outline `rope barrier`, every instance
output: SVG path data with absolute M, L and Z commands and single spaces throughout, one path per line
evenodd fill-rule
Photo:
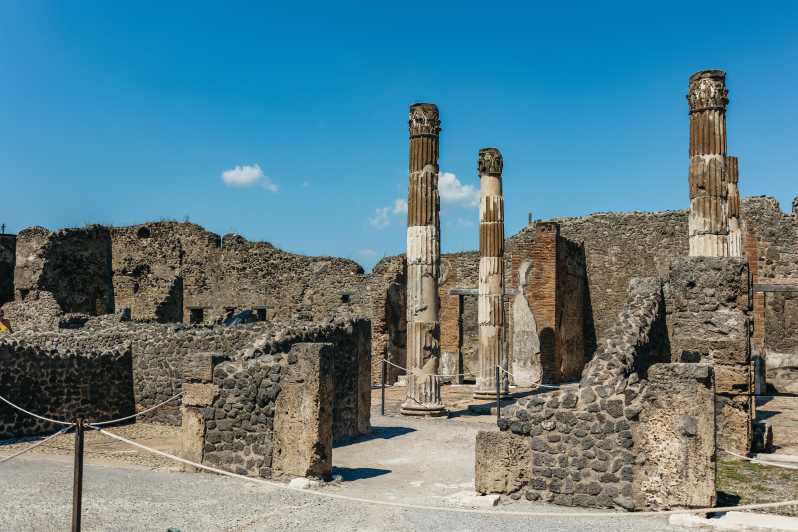
M 429 511 L 440 511 L 452 513 L 465 513 L 500 516 L 544 517 L 604 517 L 608 518 L 665 516 L 676 514 L 702 514 L 706 513 L 776 508 L 787 506 L 798 505 L 798 499 L 769 503 L 761 503 L 737 506 L 659 511 L 625 512 L 562 512 L 495 511 L 480 509 L 457 508 L 404 503 L 355 497 L 339 494 L 310 491 L 263 479 L 241 475 L 181 458 L 166 452 L 151 448 L 100 428 L 90 425 L 88 426 L 109 437 L 141 449 L 176 461 L 200 469 L 226 476 L 279 489 L 298 492 L 317 497 L 398 508 L 402 508 Z
M 449 375 L 439 374 L 431 374 L 428 376 L 432 376 L 444 378 L 450 378 L 464 376 L 474 376 L 470 373 L 461 373 L 459 374 L 453 374 Z M 392 362 L 387 359 L 383 358 L 382 360 L 386 363 L 396 368 L 404 371 L 409 373 L 410 371 L 409 369 L 398 365 Z
M 181 392 L 163 402 L 159 404 L 137 413 L 117 419 L 99 422 L 91 423 L 91 425 L 102 426 L 117 423 L 142 416 L 165 405 L 170 402 L 184 394 L 184 392 Z
M 764 460 L 747 457 L 724 449 L 718 449 L 725 453 L 735 457 L 739 459 L 763 465 L 772 466 L 781 468 L 794 470 L 798 470 L 798 466 L 793 466 L 785 464 L 781 464 Z
M 70 424 L 69 426 L 65 427 L 57 432 L 38 442 L 30 446 L 25 448 L 18 452 L 10 456 L 0 459 L 0 464 L 4 463 L 11 460 L 36 448 L 46 443 L 52 439 L 72 429 L 75 424 Z
M 36 418 L 52 423 L 62 425 L 72 426 L 74 423 L 56 420 L 45 417 L 26 410 L 10 401 L 2 396 L 0 396 L 0 400 L 6 403 L 12 407 L 24 413 Z

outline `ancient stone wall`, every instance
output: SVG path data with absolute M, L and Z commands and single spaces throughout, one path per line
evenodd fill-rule
M 105 421 L 132 414 L 134 407 L 131 351 L 127 348 L 108 350 L 81 350 L 77 351 L 60 346 L 56 349 L 34 345 L 13 335 L 0 336 L 0 388 L 2 395 L 12 402 L 27 410 L 52 419 L 70 421 L 80 415 L 93 422 Z M 56 430 L 63 427 L 27 415 L 4 403 L 0 403 L 0 438 L 5 438 L 34 435 Z
M 357 319 L 320 323 L 298 322 L 275 322 L 228 327 L 194 326 L 157 324 L 119 323 L 111 327 L 68 330 L 41 333 L 22 331 L 9 336 L 46 349 L 72 350 L 79 352 L 102 352 L 119 348 L 129 349 L 132 354 L 133 389 L 136 410 L 140 411 L 165 401 L 180 392 L 187 374 L 192 374 L 199 363 L 196 354 L 206 354 L 218 362 L 251 357 L 260 354 L 284 350 L 295 342 L 326 342 L 335 345 L 334 373 L 335 377 L 335 394 L 334 413 L 336 438 L 340 439 L 369 432 L 371 366 L 370 351 L 370 326 L 367 320 Z M 151 421 L 172 424 L 180 424 L 180 401 L 175 401 L 147 415 Z
M 54 233 L 38 226 L 21 232 L 17 241 L 15 277 L 16 300 L 10 308 L 18 329 L 56 329 L 61 314 L 80 313 L 89 316 L 127 310 L 134 321 L 214 323 L 237 311 L 252 310 L 259 320 L 290 319 L 323 320 L 332 317 L 363 317 L 368 315 L 368 297 L 362 268 L 353 261 L 332 257 L 311 257 L 285 252 L 263 242 L 250 242 L 238 235 L 226 235 L 222 238 L 194 224 L 171 222 L 156 222 L 125 227 L 109 228 L 94 226 L 78 229 L 64 229 Z M 54 315 L 49 303 L 53 298 L 59 305 Z M 38 318 L 46 311 L 48 319 Z
M 718 448 L 744 454 L 751 449 L 753 405 L 750 336 L 751 297 L 748 266 L 743 258 L 681 257 L 674 260 L 666 292 L 667 298 L 668 326 L 671 354 L 673 362 L 698 362 L 713 365 L 715 373 L 717 399 L 715 405 Z
M 712 414 L 712 368 L 707 365 L 662 363 L 669 359 L 661 285 L 658 279 L 636 279 L 631 281 L 623 310 L 593 359 L 583 370 L 581 384 L 520 400 L 506 410 L 499 426 L 505 436 L 480 434 L 477 439 L 477 492 L 506 492 L 523 490 L 529 500 L 543 500 L 571 506 L 663 509 L 682 506 L 710 506 L 714 501 L 714 418 Z M 653 473 L 664 486 L 672 486 L 686 479 L 700 478 L 701 482 L 690 499 L 648 482 Z M 692 404 L 682 417 L 662 417 L 658 411 L 668 406 L 655 400 L 659 394 L 681 404 Z M 513 460 L 500 457 L 523 456 L 531 466 L 527 472 Z
M 201 462 L 241 474 L 258 477 L 290 476 L 323 476 L 330 473 L 332 461 L 333 423 L 333 348 L 332 344 L 295 343 L 284 352 L 273 352 L 235 361 L 223 362 L 214 368 L 213 381 L 218 395 L 202 411 L 204 430 Z
M 16 247 L 16 235 L 10 235 L 0 234 L 0 305 L 14 299 L 14 275 Z
M 92 315 L 114 312 L 114 296 L 111 278 L 111 235 L 107 228 L 100 226 L 87 226 L 83 228 L 63 229 L 53 233 L 39 226 L 24 230 L 17 235 L 15 277 L 14 282 L 17 301 L 25 301 L 32 292 L 49 292 L 64 313 L 82 313 Z
M 383 258 L 375 265 L 368 279 L 369 311 L 372 323 L 372 368 L 371 373 L 374 384 L 381 382 L 382 359 L 386 359 L 397 366 L 388 365 L 385 377 L 388 384 L 392 384 L 405 372 L 395 366 L 406 367 L 406 263 L 404 255 Z

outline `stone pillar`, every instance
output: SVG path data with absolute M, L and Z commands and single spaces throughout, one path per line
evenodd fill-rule
M 440 121 L 437 107 L 433 104 L 419 103 L 411 106 L 409 116 L 410 149 L 408 201 L 407 256 L 407 394 L 400 413 L 407 415 L 438 416 L 447 414 L 441 399 L 439 373 L 440 361 L 440 334 L 438 281 L 440 265 L 440 237 L 438 175 L 438 164 Z
M 690 158 L 689 177 L 690 195 L 689 232 L 689 256 L 729 256 L 728 234 L 729 230 L 727 205 L 728 193 L 726 169 L 726 107 L 728 103 L 728 92 L 725 85 L 725 72 L 718 70 L 705 70 L 693 74 L 690 78 L 687 97 L 690 116 Z
M 504 209 L 501 176 L 503 165 L 502 155 L 497 148 L 484 148 L 479 151 L 478 169 L 480 177 L 480 252 L 478 296 L 479 350 L 479 371 L 474 398 L 481 399 L 495 398 L 496 392 L 495 367 L 500 364 L 505 370 L 507 365 L 504 328 L 505 322 L 503 298 L 504 288 Z M 503 371 L 500 376 L 500 393 L 507 394 L 509 380 Z
M 726 159 L 726 168 L 728 179 L 728 200 L 727 198 L 729 233 L 728 242 L 729 256 L 736 257 L 742 257 L 742 236 L 740 210 L 740 197 L 738 185 L 739 173 L 738 158 L 734 156 L 728 156 Z

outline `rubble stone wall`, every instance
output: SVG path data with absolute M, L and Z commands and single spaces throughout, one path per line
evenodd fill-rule
M 70 421 L 79 416 L 95 422 L 118 418 L 132 414 L 134 410 L 132 366 L 132 357 L 129 349 L 122 349 L 101 351 L 61 349 L 53 349 L 30 344 L 11 335 L 0 338 L 0 390 L 8 400 L 27 410 L 52 419 Z M 0 438 L 7 438 L 34 435 L 59 430 L 62 426 L 34 418 L 15 409 L 4 403 L 0 403 Z
M 285 350 L 294 343 L 307 342 L 332 343 L 335 347 L 333 365 L 335 397 L 333 412 L 336 440 L 370 432 L 370 385 L 371 381 L 370 326 L 368 320 L 356 319 L 319 323 L 293 321 L 225 327 L 148 324 L 125 322 L 109 327 L 41 332 L 20 331 L 8 336 L 46 350 L 85 352 L 102 352 L 123 349 L 132 353 L 132 388 L 136 410 L 141 411 L 167 400 L 180 392 L 187 375 L 194 374 L 203 362 L 195 356 L 200 353 L 210 354 L 217 363 Z M 149 421 L 180 425 L 180 399 L 147 414 Z
M 6 235 L 0 234 L 0 305 L 14 299 L 14 275 L 16 247 L 16 235 Z
M 708 477 L 690 500 L 684 500 L 646 483 L 645 479 L 653 469 L 665 485 L 714 472 L 714 419 L 712 415 L 712 368 L 707 365 L 670 363 L 661 282 L 655 278 L 631 280 L 624 306 L 593 359 L 583 370 L 581 383 L 524 399 L 505 409 L 499 428 L 507 434 L 504 446 L 491 441 L 501 437 L 480 435 L 477 440 L 477 490 L 481 492 L 523 490 L 527 498 L 571 506 L 663 509 L 673 506 L 710 506 L 714 501 L 714 477 Z M 656 411 L 666 403 L 653 405 L 657 391 L 675 396 L 671 399 L 694 405 L 682 419 L 665 421 Z M 531 456 L 529 473 L 487 459 L 489 444 L 502 455 Z M 659 434 L 658 438 L 648 437 L 649 431 Z M 528 438 L 529 451 L 524 442 L 518 436 Z

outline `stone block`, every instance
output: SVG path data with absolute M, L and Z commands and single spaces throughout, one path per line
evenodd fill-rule
M 208 352 L 196 352 L 185 354 L 182 363 L 182 376 L 185 381 L 192 382 L 213 382 L 213 359 L 214 353 Z
M 528 484 L 531 478 L 532 452 L 529 437 L 519 436 L 509 432 L 479 431 L 476 440 L 475 488 L 478 493 L 512 493 L 521 489 Z
M 218 394 L 219 390 L 218 386 L 211 384 L 183 383 L 183 389 L 182 404 L 188 406 L 208 406 L 212 405 Z
M 711 367 L 707 365 L 674 363 L 653 365 L 649 371 L 649 382 L 646 397 L 656 399 L 643 402 L 639 423 L 632 426 L 636 454 L 647 459 L 632 469 L 632 497 L 635 508 L 659 510 L 677 507 L 711 507 L 715 501 L 715 444 L 714 387 L 711 375 Z
M 198 463 L 202 463 L 203 459 L 205 440 L 205 421 L 203 416 L 201 410 L 193 407 L 181 406 L 180 456 L 185 459 Z M 193 472 L 199 469 L 183 463 L 182 470 L 189 472 Z

